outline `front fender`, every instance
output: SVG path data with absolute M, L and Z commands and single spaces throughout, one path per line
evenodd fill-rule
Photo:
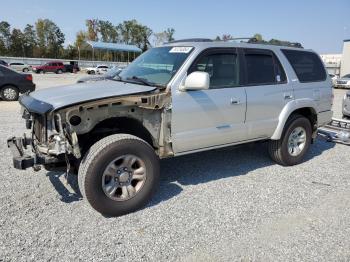
M 290 115 L 295 111 L 299 109 L 306 108 L 310 108 L 315 112 L 313 113 L 317 114 L 317 105 L 315 101 L 311 99 L 305 98 L 302 99 L 292 100 L 285 105 L 279 116 L 279 119 L 277 127 L 274 132 L 271 138 L 273 140 L 278 140 L 281 138 L 284 127 Z

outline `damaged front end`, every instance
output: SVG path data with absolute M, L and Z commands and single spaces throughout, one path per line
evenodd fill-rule
M 29 96 L 22 97 L 20 102 L 23 107 L 23 117 L 26 123 L 26 127 L 31 130 L 30 134 L 22 137 L 12 137 L 8 139 L 7 143 L 13 154 L 13 164 L 15 168 L 23 170 L 32 167 L 39 171 L 42 165 L 48 170 L 55 170 L 65 168 L 69 169 L 72 163 L 77 168 L 81 158 L 96 139 L 111 134 L 120 132 L 138 136 L 145 140 L 153 147 L 160 158 L 173 156 L 171 140 L 171 100 L 169 90 L 157 90 L 153 92 L 109 98 L 85 102 L 57 109 L 51 108 L 50 105 Z M 134 130 L 130 129 L 133 125 Z
M 62 123 L 60 115 L 46 114 L 42 114 L 34 110 L 30 113 L 28 109 L 24 108 L 22 117 L 25 119 L 26 124 L 26 128 L 31 130 L 30 135 L 24 134 L 23 137 L 12 137 L 7 140 L 7 146 L 11 149 L 13 156 L 13 164 L 15 168 L 23 170 L 32 167 L 36 170 L 40 170 L 42 165 L 46 167 L 61 167 L 67 165 L 66 156 L 71 155 L 78 159 L 81 157 L 76 134 L 77 133 L 69 131 L 69 126 L 65 127 Z

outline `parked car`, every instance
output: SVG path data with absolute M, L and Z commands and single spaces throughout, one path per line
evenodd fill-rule
M 333 74 L 329 74 L 330 79 L 331 78 L 333 86 L 335 86 L 336 82 L 338 78 L 338 75 Z
M 103 80 L 112 79 L 116 77 L 121 71 L 123 69 L 116 67 L 111 68 L 113 69 L 108 70 L 105 74 L 101 75 L 96 75 L 86 76 L 81 78 L 77 80 L 77 83 L 82 83 L 86 82 L 99 81 Z
M 7 68 L 8 65 L 6 61 L 2 60 L 0 60 L 0 65 L 6 66 Z
M 32 68 L 33 72 L 38 73 L 42 73 L 53 72 L 57 74 L 61 74 L 61 73 L 65 72 L 65 67 L 62 62 L 56 61 L 52 61 L 40 66 L 33 66 Z
M 350 74 L 347 74 L 337 80 L 335 86 L 333 87 L 338 88 L 350 88 Z
M 108 66 L 104 65 L 99 65 L 95 67 L 90 67 L 86 68 L 86 70 L 87 74 L 102 74 L 106 72 L 109 68 Z
M 30 142 L 20 137 L 8 139 L 8 145 L 16 151 L 19 145 L 36 145 L 31 152 L 14 156 L 14 167 L 20 169 L 42 165 L 49 170 L 71 165 L 78 170 L 78 184 L 83 197 L 96 210 L 105 215 L 118 216 L 134 211 L 142 207 L 149 201 L 159 182 L 160 176 L 159 159 L 179 156 L 196 152 L 258 141 L 267 142 L 269 155 L 277 163 L 284 166 L 291 166 L 301 163 L 317 135 L 317 129 L 331 121 L 332 93 L 331 81 L 318 55 L 313 51 L 294 47 L 245 43 L 221 42 L 206 40 L 189 41 L 183 40 L 148 50 L 136 59 L 113 80 L 90 82 L 55 88 L 43 89 L 21 97 L 20 102 L 24 109 L 24 117 L 32 133 L 28 136 L 34 139 Z M 65 159 L 70 160 L 70 165 L 66 164 Z
M 350 91 L 346 91 L 348 92 L 344 95 L 342 106 L 342 109 L 343 117 L 348 118 L 350 118 Z
M 14 101 L 18 100 L 19 95 L 27 92 L 31 92 L 35 90 L 35 85 L 32 80 L 33 79 L 31 74 L 26 74 L 18 73 L 11 69 L 4 66 L 0 65 L 0 95 L 3 100 L 10 101 Z
M 31 70 L 31 66 L 23 63 L 16 62 L 14 63 L 10 63 L 9 66 L 10 67 L 13 69 L 17 71 L 24 72 L 29 72 Z
M 69 73 L 79 72 L 80 70 L 80 69 L 77 62 L 76 61 L 72 61 L 68 64 L 64 64 L 65 70 L 65 72 L 71 72 Z

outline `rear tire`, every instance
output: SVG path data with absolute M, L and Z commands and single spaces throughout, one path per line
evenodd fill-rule
M 19 92 L 18 88 L 17 88 L 13 86 L 4 86 L 1 90 L 1 98 L 6 101 L 17 101 L 19 97 Z
M 78 174 L 78 183 L 82 195 L 95 210 L 107 216 L 120 216 L 137 210 L 144 206 L 151 198 L 158 186 L 160 173 L 159 168 L 159 159 L 154 150 L 147 142 L 137 137 L 126 134 L 115 134 L 102 139 L 94 144 L 89 150 L 81 162 Z
M 60 69 L 58 69 L 56 73 L 58 74 L 62 74 L 63 71 Z
M 268 150 L 271 158 L 277 163 L 283 166 L 290 166 L 298 164 L 302 161 L 309 148 L 311 143 L 312 129 L 310 121 L 305 117 L 298 114 L 294 114 L 288 119 L 283 132 L 280 140 L 269 140 Z

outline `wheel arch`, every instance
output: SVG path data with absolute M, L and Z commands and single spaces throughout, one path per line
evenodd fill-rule
M 126 134 L 133 135 L 144 140 L 154 148 L 158 147 L 157 139 L 152 134 L 151 130 L 149 130 L 143 125 L 141 121 L 135 118 L 128 116 L 119 116 L 105 119 L 99 122 L 86 134 L 78 135 L 78 139 L 82 144 L 88 148 L 98 141 L 110 135 L 122 133 Z
M 271 138 L 273 140 L 279 140 L 281 137 L 286 123 L 291 116 L 295 114 L 299 114 L 304 116 L 309 120 L 311 124 L 313 129 L 314 134 L 317 129 L 317 108 L 316 104 L 313 100 L 306 99 L 302 100 L 292 101 L 286 105 L 280 114 L 278 124 Z
M 19 87 L 12 83 L 6 83 L 0 86 L 0 92 L 2 92 L 3 88 L 8 87 L 6 86 L 10 86 L 16 88 L 19 92 Z

